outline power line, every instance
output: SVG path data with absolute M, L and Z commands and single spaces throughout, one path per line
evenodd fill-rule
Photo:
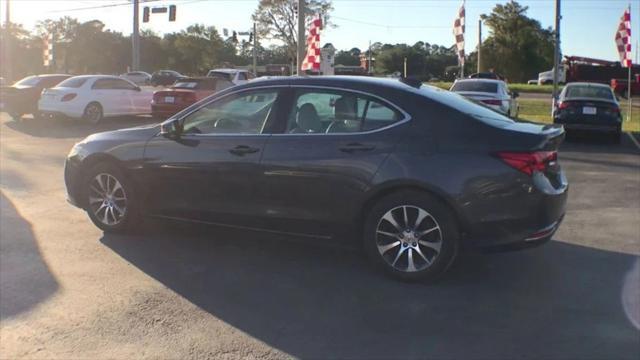
M 387 25 L 359 20 L 346 18 L 332 15 L 329 17 L 332 19 L 337 19 L 345 21 L 349 21 L 354 23 L 385 28 L 402 28 L 407 29 L 430 28 L 451 28 L 451 25 L 431 26 L 425 26 L 419 25 L 421 26 L 401 25 Z
M 79 11 L 106 8 L 124 6 L 131 6 L 132 2 L 123 2 L 121 3 L 115 3 L 84 7 L 67 9 L 49 11 L 48 13 L 57 13 L 75 11 Z M 147 3 L 161 1 L 159 0 L 141 0 L 140 3 Z

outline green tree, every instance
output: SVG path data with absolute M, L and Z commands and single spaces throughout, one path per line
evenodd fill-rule
M 289 57 L 297 58 L 297 0 L 260 0 L 258 7 L 254 12 L 252 16 L 252 20 L 257 23 L 257 29 L 259 37 L 271 40 L 278 40 L 287 46 L 287 50 Z M 324 27 L 331 26 L 329 14 L 333 9 L 331 0 L 305 0 L 305 23 L 309 23 L 317 14 L 321 15 L 325 22 Z
M 359 56 L 354 55 L 354 53 L 350 51 L 346 51 L 342 50 L 336 53 L 334 61 L 335 64 L 338 65 L 356 66 L 360 65 L 360 63 Z
M 482 44 L 482 71 L 493 67 L 496 72 L 503 74 L 509 81 L 523 82 L 536 76 L 538 72 L 551 68 L 553 63 L 553 32 L 549 29 L 543 29 L 538 21 L 525 16 L 528 8 L 512 0 L 509 3 L 496 5 L 490 14 L 481 16 L 485 23 L 491 30 L 491 34 Z

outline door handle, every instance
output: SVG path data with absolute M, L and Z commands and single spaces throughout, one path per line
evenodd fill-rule
M 261 149 L 253 147 L 252 147 L 245 145 L 239 145 L 234 148 L 229 150 L 229 152 L 235 155 L 241 156 L 258 152 Z
M 352 153 L 360 151 L 370 151 L 375 149 L 375 145 L 370 145 L 359 143 L 351 143 L 344 145 L 339 148 L 340 151 L 348 153 Z

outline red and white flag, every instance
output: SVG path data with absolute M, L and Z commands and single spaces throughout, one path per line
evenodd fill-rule
M 631 17 L 630 10 L 628 7 L 621 18 L 620 23 L 616 32 L 615 36 L 615 40 L 616 44 L 619 54 L 621 63 L 623 67 L 632 67 L 631 40 Z
M 454 22 L 453 31 L 455 38 L 458 57 L 459 65 L 462 66 L 464 65 L 465 57 L 464 44 L 465 22 L 465 6 L 463 1 L 463 3 L 459 10 L 456 18 Z
M 47 34 L 43 41 L 43 63 L 45 67 L 51 66 L 53 63 L 53 52 L 54 42 L 53 33 L 48 33 L 50 34 Z
M 306 55 L 301 65 L 301 69 L 304 70 L 320 71 L 321 56 L 320 43 L 320 32 L 322 28 L 322 21 L 320 16 L 312 21 L 307 39 L 307 48 Z

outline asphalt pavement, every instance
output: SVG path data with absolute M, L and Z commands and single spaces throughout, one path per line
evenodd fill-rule
M 93 226 L 83 212 L 64 202 L 63 161 L 71 146 L 89 133 L 152 122 L 148 117 L 113 119 L 97 126 L 68 121 L 42 123 L 27 119 L 17 124 L 1 113 L 0 118 L 0 358 L 128 358 L 258 358 L 389 359 L 412 358 L 451 359 L 639 359 L 640 348 L 640 150 L 626 134 L 621 145 L 598 142 L 591 138 L 572 139 L 564 144 L 559 157 L 571 184 L 567 217 L 552 241 L 544 246 L 520 252 L 488 254 L 465 254 L 442 281 L 434 284 L 406 284 L 389 279 L 371 268 L 358 251 L 342 245 L 258 233 L 148 221 L 137 235 L 105 235 Z

